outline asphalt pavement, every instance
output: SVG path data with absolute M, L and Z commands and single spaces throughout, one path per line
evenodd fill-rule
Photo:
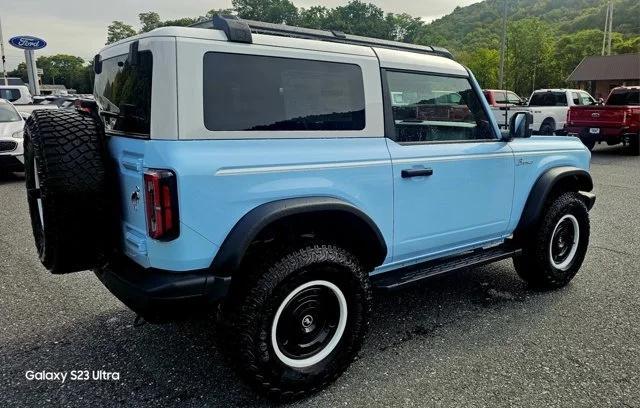
M 339 406 L 474 407 L 640 407 L 640 158 L 628 156 L 621 147 L 598 147 L 593 155 L 592 168 L 598 198 L 592 213 L 591 243 L 585 263 L 573 282 L 561 291 L 532 292 L 517 277 L 509 261 L 435 278 L 409 289 L 388 294 L 376 294 L 371 332 L 359 358 L 333 386 L 292 406 L 335 407 Z M 245 388 L 217 350 L 214 321 L 209 319 L 166 325 L 134 325 L 135 315 L 110 294 L 90 271 L 54 277 L 39 264 L 30 229 L 23 178 L 20 174 L 0 177 L 0 407 L 73 406 L 262 406 L 270 403 Z M 67 373 L 66 381 L 26 379 L 41 371 Z M 72 370 L 82 378 L 84 370 L 100 379 L 70 379 Z

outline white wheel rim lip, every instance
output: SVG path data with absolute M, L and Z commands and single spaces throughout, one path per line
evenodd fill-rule
M 553 267 L 564 271 L 568 269 L 572 263 L 576 255 L 580 238 L 580 229 L 578 221 L 576 217 L 571 214 L 567 214 L 562 217 L 558 222 L 555 227 L 553 231 L 549 245 L 549 253 L 550 261 Z M 571 250 L 567 257 L 563 262 L 559 263 L 555 262 L 553 258 L 553 242 L 558 228 L 561 223 L 568 218 L 571 222 L 574 230 L 574 236 Z
M 40 188 L 40 183 L 38 170 L 37 159 L 34 158 L 34 175 L 35 189 L 39 190 Z M 41 224 L 41 227 L 44 231 L 44 225 L 43 208 L 41 196 L 37 198 L 37 203 L 40 220 Z
M 288 366 L 296 368 L 303 368 L 312 366 L 318 363 L 328 356 L 337 346 L 345 330 L 347 321 L 347 304 L 345 296 L 339 288 L 334 284 L 328 281 L 322 280 L 314 280 L 301 285 L 292 291 L 284 300 L 279 307 L 273 320 L 271 332 L 271 341 L 274 352 L 280 361 Z M 319 352 L 309 357 L 302 359 L 293 359 L 286 356 L 280 349 L 277 342 L 276 335 L 277 327 L 281 313 L 292 298 L 303 290 L 312 286 L 323 286 L 330 289 L 334 294 L 338 300 L 340 316 L 336 330 L 328 344 Z

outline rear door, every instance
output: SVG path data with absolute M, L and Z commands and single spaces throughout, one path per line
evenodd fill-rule
M 388 144 L 392 161 L 394 185 L 394 209 L 395 261 L 406 261 L 482 245 L 503 237 L 510 219 L 514 181 L 514 161 L 512 151 L 506 142 L 499 140 L 489 116 L 488 107 L 479 98 L 468 77 L 462 76 L 384 69 L 384 77 Z

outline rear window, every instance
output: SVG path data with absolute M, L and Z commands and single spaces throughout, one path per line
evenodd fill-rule
M 640 89 L 628 89 L 630 90 L 617 91 L 613 92 L 609 97 L 607 101 L 607 105 L 622 106 L 640 106 Z
M 102 72 L 96 76 L 94 91 L 95 98 L 101 109 L 104 119 L 106 130 L 112 132 L 144 135 L 148 135 L 150 131 L 152 72 L 152 55 L 150 51 L 139 51 L 138 64 L 132 66 L 127 60 L 127 54 L 105 59 L 102 63 Z
M 0 99 L 4 99 L 10 101 L 10 102 L 14 102 L 20 99 L 20 93 L 19 89 L 11 88 L 6 88 L 4 89 L 0 89 Z
M 204 120 L 206 128 L 213 131 L 329 131 L 362 130 L 365 126 L 365 105 L 362 73 L 359 65 L 287 58 L 208 52 L 204 57 Z
M 532 94 L 529 104 L 529 106 L 567 106 L 567 100 L 565 92 L 541 92 Z

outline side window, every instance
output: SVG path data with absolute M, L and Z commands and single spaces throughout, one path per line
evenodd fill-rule
M 495 139 L 494 134 L 478 97 L 467 78 L 453 77 L 426 74 L 390 71 L 386 71 L 386 75 L 393 116 L 396 142 L 401 143 L 447 142 Z
M 581 102 L 581 105 L 595 105 L 596 103 L 594 99 L 587 93 L 585 92 L 580 92 L 579 94 Z
M 0 99 L 4 99 L 13 102 L 19 99 L 20 97 L 20 91 L 17 89 L 6 88 L 4 89 L 0 89 Z
M 246 131 L 250 130 L 269 131 L 328 131 L 361 130 L 365 128 L 365 103 L 362 71 L 359 65 L 309 60 L 211 52 L 204 55 L 204 126 L 211 131 Z

